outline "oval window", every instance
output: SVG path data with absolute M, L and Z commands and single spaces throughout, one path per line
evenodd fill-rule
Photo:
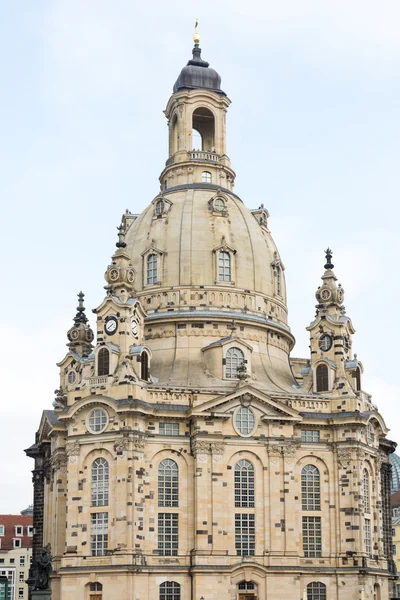
M 246 407 L 242 407 L 236 412 L 235 419 L 235 426 L 238 432 L 239 433 L 244 436 L 250 435 L 254 431 L 255 425 L 255 417 L 254 413 L 251 408 Z
M 108 421 L 108 416 L 105 410 L 101 409 L 96 409 L 91 412 L 89 416 L 87 425 L 89 430 L 93 433 L 99 433 L 103 431 L 107 427 Z

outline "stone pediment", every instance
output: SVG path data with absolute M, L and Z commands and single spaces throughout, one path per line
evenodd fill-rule
M 224 417 L 229 418 L 234 410 L 240 405 L 245 406 L 250 406 L 260 411 L 262 420 L 293 421 L 302 421 L 302 417 L 298 412 L 281 401 L 277 400 L 249 385 L 247 385 L 226 396 L 220 396 L 211 400 L 192 409 L 191 415 L 206 416 Z

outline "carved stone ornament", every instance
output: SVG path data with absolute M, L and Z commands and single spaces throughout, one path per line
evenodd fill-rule
M 351 450 L 347 448 L 340 448 L 337 450 L 338 462 L 340 467 L 343 468 L 347 468 L 349 465 L 351 461 L 352 457 Z
M 76 462 L 76 457 L 79 456 L 80 452 L 80 446 L 78 441 L 72 441 L 67 443 L 65 448 L 66 454 L 70 460 L 71 464 L 72 463 Z
M 50 461 L 51 465 L 54 469 L 59 471 L 62 473 L 66 473 L 67 471 L 68 457 L 66 452 L 65 449 L 57 449 L 51 457 Z
M 288 444 L 290 445 L 283 445 L 282 448 L 285 460 L 289 463 L 293 462 L 295 458 L 297 451 L 297 445 L 293 444 Z
M 131 438 L 133 444 L 133 448 L 136 450 L 143 450 L 145 447 L 146 442 L 147 438 L 146 434 L 142 432 L 134 432 Z
M 240 404 L 244 407 L 249 407 L 253 398 L 252 394 L 246 393 L 240 397 Z
M 278 463 L 282 455 L 282 447 L 279 445 L 267 445 L 266 447 L 271 462 L 274 463 Z
M 191 442 L 191 449 L 193 456 L 197 457 L 199 455 L 206 455 L 210 453 L 210 444 L 208 441 L 200 440 L 193 439 Z
M 122 437 L 124 438 L 118 439 L 116 440 L 114 444 L 114 449 L 117 455 L 121 455 L 126 451 L 128 450 L 129 444 L 129 439 L 126 437 Z

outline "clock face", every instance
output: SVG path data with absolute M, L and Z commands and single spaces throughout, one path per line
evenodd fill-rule
M 134 318 L 131 323 L 131 327 L 132 333 L 134 337 L 138 337 L 138 324 L 136 320 Z
M 112 335 L 116 332 L 118 324 L 117 323 L 117 319 L 114 317 L 109 317 L 106 322 L 105 326 L 105 330 L 108 335 Z
M 325 334 L 320 338 L 319 342 L 319 346 L 322 351 L 328 351 L 332 346 L 332 339 L 330 335 L 326 334 Z

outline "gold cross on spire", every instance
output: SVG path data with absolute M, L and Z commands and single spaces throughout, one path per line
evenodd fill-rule
M 198 32 L 198 18 L 196 18 L 195 27 L 195 32 L 193 38 L 193 39 L 195 46 L 199 46 L 200 40 L 200 36 Z

